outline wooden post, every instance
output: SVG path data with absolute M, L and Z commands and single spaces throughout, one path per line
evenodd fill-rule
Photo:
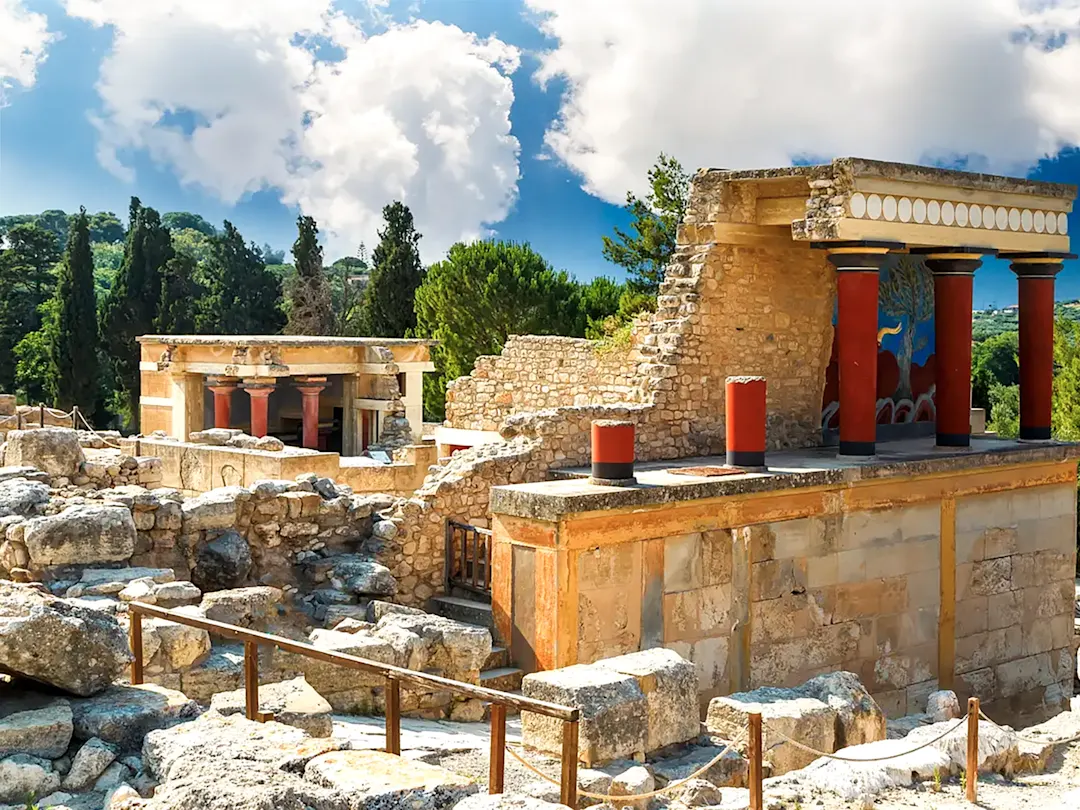
M 749 717 L 749 804 L 750 810 L 764 810 L 763 795 L 762 731 L 762 716 L 758 713 L 751 713 Z
M 400 756 L 401 751 L 400 734 L 400 682 L 393 678 L 388 678 L 386 693 L 386 752 Z
M 143 683 L 143 652 L 142 629 L 142 615 L 136 609 L 129 613 L 129 637 L 133 655 L 133 659 L 130 671 L 130 681 L 132 685 L 138 685 Z
M 568 807 L 577 808 L 577 780 L 578 760 L 579 726 L 577 721 L 564 721 L 563 729 L 561 791 L 560 802 Z
M 44 403 L 39 403 L 39 426 L 43 429 L 45 426 L 45 415 L 46 407 Z
M 72 411 L 72 428 L 77 430 L 79 425 L 79 406 L 74 404 Z
M 967 801 L 973 804 L 977 802 L 977 791 L 979 748 L 978 737 L 980 706 L 978 697 L 970 697 L 968 703 L 968 723 L 967 746 L 966 779 L 966 795 Z
M 20 411 L 19 412 L 18 407 L 16 404 L 16 429 L 23 430 L 23 424 L 22 415 Z
M 506 707 L 501 704 L 491 704 L 490 711 L 491 736 L 489 768 L 489 794 L 503 794 L 504 786 L 506 723 Z
M 247 719 L 255 721 L 259 719 L 259 702 L 258 645 L 251 641 L 245 641 L 244 646 L 245 707 Z

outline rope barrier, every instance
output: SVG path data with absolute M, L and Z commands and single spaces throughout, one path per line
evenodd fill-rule
M 1047 745 L 1056 746 L 1080 741 L 1080 734 L 1067 739 L 1055 740 L 1042 740 L 1023 736 L 1010 727 L 1000 725 L 995 721 L 990 718 L 980 709 L 980 717 L 990 723 L 997 728 L 1013 736 L 1016 740 L 1036 745 Z
M 721 751 L 707 763 L 683 779 L 668 784 L 661 788 L 646 793 L 629 795 L 612 795 L 591 792 L 578 788 L 579 795 L 605 802 L 610 801 L 635 801 L 658 796 L 676 789 L 697 778 L 715 765 L 730 751 L 734 750 L 738 742 L 742 741 L 744 734 L 735 741 L 727 743 Z M 551 784 L 561 787 L 561 782 L 549 776 L 527 761 L 516 751 L 510 745 L 506 745 L 506 750 L 525 767 Z
M 907 756 L 938 742 L 951 734 L 967 721 L 969 715 L 965 714 L 954 725 L 938 736 L 906 752 L 885 756 L 869 758 L 854 758 L 839 756 L 832 753 L 820 751 L 797 741 L 776 729 L 763 723 L 770 732 L 790 744 L 806 752 L 816 756 L 849 763 L 869 763 L 882 762 Z
M 105 445 L 114 449 L 121 449 L 121 445 L 112 443 L 111 440 L 97 432 L 89 423 L 86 419 L 84 415 L 80 409 L 78 412 L 78 416 L 88 431 L 92 433 L 104 442 Z

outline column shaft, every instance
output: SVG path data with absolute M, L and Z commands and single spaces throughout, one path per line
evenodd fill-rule
M 214 400 L 214 428 L 229 428 L 231 424 L 231 406 L 233 392 L 238 388 L 238 381 L 211 377 L 207 386 L 213 394 Z
M 1026 440 L 1047 440 L 1051 438 L 1051 425 L 1053 378 L 1054 275 L 1044 276 L 1020 276 L 1019 281 L 1019 365 L 1020 387 L 1020 438 Z
M 839 268 L 838 281 L 838 323 L 837 328 L 840 399 L 840 430 L 839 451 L 841 455 L 874 456 L 876 445 L 876 403 L 878 302 L 879 280 L 878 269 L 860 270 Z
M 966 447 L 970 445 L 971 403 L 972 312 L 974 271 L 982 264 L 979 254 L 942 254 L 928 255 L 927 265 L 934 275 L 935 303 L 936 432 L 938 447 Z
M 250 435 L 260 438 L 266 436 L 268 431 L 268 399 L 274 388 L 274 383 L 250 383 L 243 386 L 250 398 Z
M 319 395 L 326 387 L 326 377 L 295 377 L 296 387 L 302 397 L 302 446 L 311 449 L 318 449 L 319 443 Z

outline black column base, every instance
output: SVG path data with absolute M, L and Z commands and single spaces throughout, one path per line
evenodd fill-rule
M 728 450 L 726 453 L 726 465 L 733 467 L 758 468 L 765 467 L 765 451 L 748 451 Z
M 1051 427 L 1033 427 L 1021 425 L 1019 431 L 1019 439 L 1023 441 L 1047 441 L 1052 439 L 1051 431 Z
M 970 447 L 970 433 L 961 434 L 941 433 L 936 433 L 936 444 L 940 447 Z
M 591 476 L 595 479 L 611 481 L 620 480 L 628 480 L 634 478 L 634 462 L 605 462 L 593 461 L 591 467 Z
M 867 442 L 841 441 L 839 442 L 838 455 L 843 456 L 865 457 L 874 456 L 876 452 L 876 443 L 872 441 Z

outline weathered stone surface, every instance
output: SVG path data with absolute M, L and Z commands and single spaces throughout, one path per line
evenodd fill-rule
M 31 519 L 25 529 L 25 541 L 32 566 L 39 567 L 51 565 L 88 564 L 126 560 L 135 552 L 136 528 L 130 512 L 120 506 L 73 505 L 58 514 Z
M 31 708 L 25 701 L 11 700 L 0 700 L 0 757 L 20 753 L 51 760 L 62 756 L 69 746 L 73 732 L 71 707 L 66 699 L 42 699 L 38 701 L 46 705 Z
M 936 723 L 958 718 L 963 716 L 956 693 L 950 690 L 939 690 L 931 693 L 927 698 L 926 713 L 930 721 Z
M 598 661 L 594 665 L 634 677 L 646 697 L 648 712 L 648 725 L 646 741 L 646 752 L 651 752 L 666 746 L 698 738 L 700 731 L 698 693 L 698 680 L 694 664 L 680 657 L 676 652 L 663 648 L 655 648 Z
M 837 713 L 836 746 L 842 747 L 886 739 L 886 717 L 854 673 L 840 671 L 818 676 L 806 682 L 797 691 L 823 702 Z
M 378 751 L 338 751 L 321 755 L 308 762 L 304 772 L 305 780 L 320 786 L 333 789 L 348 797 L 349 807 L 358 810 L 389 810 L 406 806 L 412 810 L 439 810 L 452 807 L 463 798 L 478 791 L 480 786 L 468 778 L 423 762 L 404 760 L 399 757 Z
M 197 705 L 182 693 L 152 684 L 136 685 L 117 685 L 92 698 L 72 701 L 74 736 L 82 740 L 97 738 L 126 750 L 137 750 L 148 732 L 169 727 L 182 721 L 196 717 L 199 712 Z
M 32 588 L 0 581 L 0 670 L 16 674 L 57 687 L 73 694 L 85 696 L 92 695 L 108 687 L 121 673 L 131 658 L 126 637 L 115 618 L 102 612 L 69 604 L 60 599 L 45 595 Z
M 724 745 L 715 743 L 695 746 L 681 756 L 662 759 L 653 763 L 653 771 L 659 782 L 665 784 L 685 779 L 724 751 Z M 736 750 L 729 748 L 718 762 L 701 774 L 699 778 L 719 787 L 742 787 L 746 785 L 749 768 L 749 761 Z
M 656 787 L 653 775 L 649 769 L 640 765 L 636 765 L 612 777 L 610 789 L 610 795 L 624 797 L 629 797 L 617 800 L 619 807 L 633 807 L 645 810 L 650 804 L 649 799 L 640 799 L 628 798 L 652 792 Z
M 201 590 L 191 582 L 182 581 L 159 584 L 154 591 L 154 597 L 158 605 L 169 609 L 181 606 L 198 604 L 203 596 Z
M 181 673 L 181 691 L 199 704 L 208 705 L 213 695 L 222 692 L 233 691 L 243 685 L 243 666 L 244 650 L 242 645 L 215 645 L 208 656 L 200 663 Z
M 506 793 L 493 795 L 485 793 L 475 793 L 463 799 L 455 806 L 455 810 L 559 810 L 567 805 L 513 793 Z
M 53 771 L 51 763 L 47 760 L 29 756 L 24 754 L 17 754 L 0 760 L 0 802 L 18 802 L 25 803 L 29 796 L 42 796 L 54 792 L 60 785 L 60 776 Z
M 66 790 L 82 791 L 90 787 L 113 762 L 117 756 L 117 752 L 115 748 L 99 739 L 95 738 L 86 742 L 76 753 L 72 761 L 71 768 L 61 783 L 61 787 Z
M 71 478 L 79 474 L 80 466 L 86 459 L 83 450 L 80 445 L 76 431 L 69 429 L 47 427 L 42 429 L 24 430 L 14 430 L 7 433 L 4 463 L 10 466 L 24 465 L 33 467 L 54 476 Z
M 141 578 L 129 582 L 117 595 L 120 600 L 126 602 L 143 602 L 149 604 L 157 604 L 157 599 L 155 594 L 156 586 L 152 579 L 146 578 Z
M 160 653 L 160 662 L 169 672 L 188 668 L 208 654 L 211 648 L 211 640 L 208 632 L 202 629 L 158 618 L 143 619 L 143 635 L 144 645 L 151 636 L 158 640 L 157 648 Z
M 182 503 L 183 521 L 183 531 L 188 534 L 204 530 L 229 529 L 236 524 L 237 506 L 244 496 L 250 496 L 249 490 L 238 487 L 224 487 L 204 493 L 197 498 Z
M 274 656 L 284 670 L 291 668 L 301 672 L 312 687 L 336 706 L 333 694 L 363 687 L 382 686 L 385 680 L 382 676 L 357 670 L 351 670 L 335 664 L 306 657 L 284 653 Z M 355 634 L 341 633 L 330 630 L 316 630 L 311 635 L 310 642 L 318 648 L 344 653 L 380 663 L 399 665 L 400 656 L 388 641 L 360 633 Z
M 189 441 L 196 444 L 203 444 L 215 446 L 224 446 L 233 438 L 243 434 L 243 430 L 228 428 L 211 428 L 201 431 L 194 431 L 189 434 Z
M 277 608 L 283 597 L 283 592 L 277 588 L 266 586 L 249 587 L 205 593 L 199 609 L 208 619 L 249 628 L 262 629 L 268 620 L 276 616 Z
M 259 684 L 259 710 L 272 712 L 276 722 L 302 729 L 314 737 L 328 737 L 332 735 L 333 725 L 331 716 L 332 706 L 301 677 L 284 682 Z M 244 712 L 246 707 L 246 694 L 244 688 L 214 695 L 211 701 L 211 708 L 224 716 Z
M 426 615 L 426 611 L 420 609 L 381 600 L 373 600 L 367 604 L 367 621 L 377 623 L 384 616 L 388 614 L 395 613 L 415 615 Z
M 691 779 L 685 783 L 673 793 L 673 797 L 679 805 L 687 807 L 710 807 L 722 805 L 723 797 L 720 791 L 712 782 L 701 779 Z
M 745 731 L 750 713 L 761 713 L 763 721 L 763 744 L 775 776 L 804 767 L 814 760 L 814 756 L 786 742 L 775 732 L 779 732 L 819 751 L 834 752 L 836 747 L 837 712 L 820 700 L 796 694 L 792 690 L 764 687 L 753 691 L 715 698 L 710 702 L 706 722 L 709 731 L 726 739 L 733 739 Z
M 331 559 L 333 563 L 331 578 L 335 582 L 340 583 L 345 590 L 358 595 L 381 596 L 391 596 L 396 594 L 398 585 L 388 568 L 367 557 L 353 554 L 344 554 Z
M 31 517 L 42 514 L 45 506 L 49 501 L 49 493 L 48 486 L 44 483 L 27 480 L 23 478 L 17 478 L 0 482 L 0 517 L 16 515 L 24 517 Z
M 431 614 L 390 613 L 382 616 L 376 627 L 375 635 L 391 637 L 394 633 L 402 630 L 411 632 L 423 639 L 426 646 L 426 663 L 424 668 L 441 670 L 447 677 L 465 680 L 474 680 L 483 664 L 491 653 L 492 642 L 490 632 L 484 628 Z
M 647 701 L 634 677 L 586 665 L 575 665 L 566 668 L 526 675 L 521 686 L 525 696 L 580 709 L 579 742 L 579 757 L 587 766 L 644 753 L 647 740 Z M 561 752 L 563 722 L 529 712 L 522 712 L 523 741 L 526 746 L 553 754 Z
M 95 595 L 109 593 L 118 593 L 129 583 L 137 579 L 148 578 L 157 583 L 166 583 L 174 581 L 175 575 L 172 569 L 159 568 L 131 567 L 115 569 L 84 569 L 78 583 L 67 591 L 67 596 Z
M 197 552 L 195 566 L 192 572 L 193 581 L 204 591 L 213 591 L 231 589 L 241 586 L 247 578 L 252 565 L 251 549 L 246 539 L 236 531 L 230 529 L 201 547 Z

